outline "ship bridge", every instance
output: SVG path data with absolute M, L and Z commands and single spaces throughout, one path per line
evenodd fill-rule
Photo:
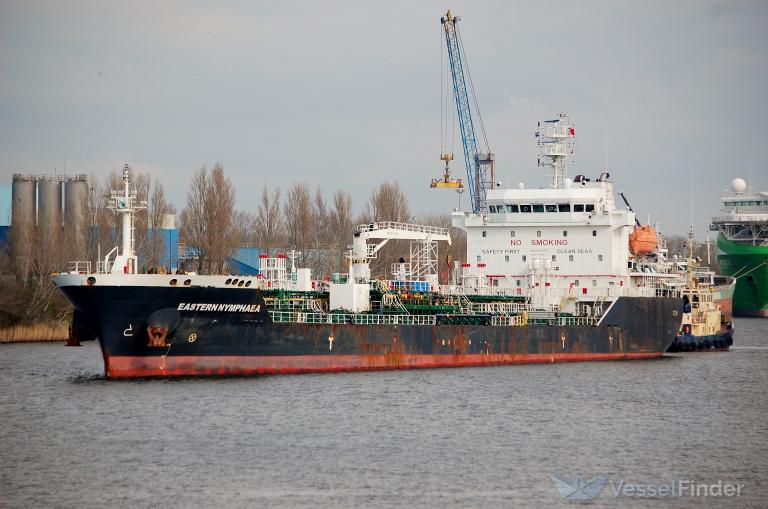
M 525 294 L 532 266 L 546 263 L 561 288 L 571 289 L 570 293 L 586 296 L 615 288 L 616 292 L 630 281 L 629 235 L 635 223 L 635 214 L 631 210 L 617 209 L 614 199 L 614 187 L 604 172 L 594 182 L 579 175 L 573 181 L 566 179 L 556 188 L 527 189 L 521 185 L 516 188 L 490 190 L 487 196 L 488 209 L 483 213 L 477 214 L 456 211 L 452 216 L 452 224 L 467 233 L 467 270 L 475 267 L 483 273 L 488 285 L 516 289 Z
M 742 244 L 757 246 L 768 246 L 768 193 L 764 192 L 751 193 L 746 191 L 747 185 L 743 179 L 737 178 L 731 182 L 731 192 L 726 193 L 721 199 L 722 203 L 721 215 L 712 218 L 710 229 L 714 231 L 719 231 L 726 240 Z

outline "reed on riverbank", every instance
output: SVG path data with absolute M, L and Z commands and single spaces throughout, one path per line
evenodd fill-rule
M 69 328 L 67 323 L 59 323 L 57 324 L 16 325 L 3 328 L 0 328 L 0 343 L 35 342 L 48 342 L 67 341 L 69 334 Z

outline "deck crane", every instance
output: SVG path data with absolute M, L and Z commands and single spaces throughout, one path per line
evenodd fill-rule
M 466 61 L 463 45 L 457 24 L 460 18 L 453 15 L 450 10 L 441 19 L 447 47 L 448 58 L 452 79 L 453 91 L 461 135 L 471 204 L 473 213 L 482 213 L 486 208 L 486 192 L 494 185 L 494 154 L 490 152 L 481 116 L 478 108 L 470 73 Z M 440 158 L 445 161 L 445 173 L 442 181 L 434 180 L 432 187 L 447 187 L 462 188 L 461 180 L 453 181 L 450 177 L 448 165 L 454 154 L 444 152 Z M 470 100 L 470 93 L 485 145 L 485 153 L 480 152 L 474 125 Z

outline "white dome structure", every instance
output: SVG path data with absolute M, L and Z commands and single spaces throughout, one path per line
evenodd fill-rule
M 746 183 L 744 179 L 740 178 L 736 178 L 731 181 L 731 189 L 736 193 L 743 193 L 746 189 Z

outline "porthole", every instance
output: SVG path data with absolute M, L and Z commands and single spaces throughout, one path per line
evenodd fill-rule
M 171 279 L 169 283 L 171 287 L 172 286 L 176 286 L 177 282 L 177 279 L 173 278 L 175 279 Z
M 96 281 L 95 277 L 91 277 L 93 276 L 89 277 L 86 279 L 87 285 L 92 286 L 96 283 Z
M 186 279 L 184 282 L 184 286 L 190 286 L 191 284 L 191 279 Z
M 251 280 L 248 280 L 245 284 L 246 287 L 250 287 L 252 282 Z
M 244 280 L 240 280 L 238 284 L 238 287 L 243 287 L 243 286 L 245 282 Z
M 232 284 L 235 285 L 239 284 L 238 283 L 238 279 L 236 278 L 232 280 Z
M 229 285 L 232 281 L 231 277 L 230 279 L 229 277 L 225 282 L 226 285 Z

